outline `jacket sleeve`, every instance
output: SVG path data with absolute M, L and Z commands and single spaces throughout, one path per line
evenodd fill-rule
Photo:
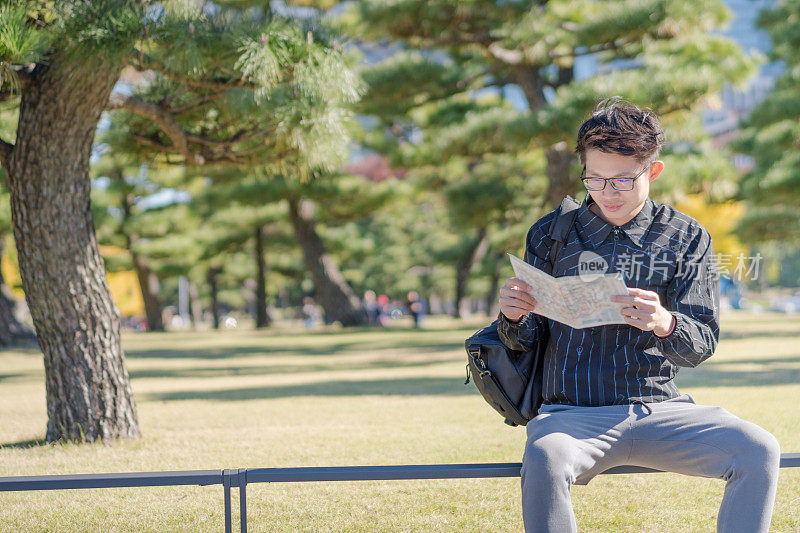
M 656 346 L 669 361 L 678 366 L 695 367 L 714 353 L 719 339 L 719 311 L 720 289 L 718 272 L 710 236 L 707 231 L 703 230 L 692 242 L 683 257 L 679 261 L 676 273 L 667 288 L 667 301 L 661 303 L 675 318 L 675 326 L 672 332 L 664 337 L 657 337 Z
M 517 322 L 510 321 L 501 311 L 498 315 L 498 335 L 503 343 L 510 349 L 521 351 L 531 351 L 537 342 L 547 334 L 549 326 L 546 318 L 533 312 L 526 315 Z M 530 228 L 527 234 L 524 261 L 551 275 L 551 266 L 548 255 L 552 242 L 549 236 L 549 226 L 556 212 L 552 212 L 543 217 Z

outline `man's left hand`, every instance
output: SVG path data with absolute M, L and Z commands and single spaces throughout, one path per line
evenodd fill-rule
M 628 295 L 611 296 L 611 301 L 625 304 L 621 311 L 626 323 L 644 331 L 652 331 L 658 336 L 666 336 L 672 329 L 675 318 L 668 310 L 661 305 L 657 293 L 637 288 L 628 288 Z

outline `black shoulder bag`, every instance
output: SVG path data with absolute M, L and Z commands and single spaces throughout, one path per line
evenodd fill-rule
M 488 326 L 478 331 L 465 341 L 465 346 L 468 356 L 466 385 L 470 380 L 470 373 L 477 388 L 487 402 L 505 418 L 505 423 L 511 426 L 525 425 L 536 416 L 542 403 L 542 374 L 544 353 L 549 339 L 545 334 L 531 351 L 519 351 L 508 348 L 501 340 L 497 331 L 497 319 Z M 568 195 L 562 202 L 550 226 L 549 236 L 553 241 L 547 258 L 555 271 L 557 258 L 573 224 L 580 204 Z

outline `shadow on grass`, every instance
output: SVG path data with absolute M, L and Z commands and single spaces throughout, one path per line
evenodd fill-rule
M 197 378 L 248 375 L 293 374 L 302 374 L 318 372 L 343 371 L 355 371 L 375 369 L 421 367 L 453 362 L 456 358 L 415 361 L 391 360 L 382 360 L 363 362 L 334 363 L 311 365 L 284 365 L 276 364 L 272 365 L 187 368 L 173 369 L 150 369 L 130 370 L 129 375 L 134 379 L 167 378 Z
M 20 441 L 12 443 L 0 443 L 0 449 L 7 448 L 19 448 L 24 449 L 40 447 L 48 446 L 52 446 L 54 444 L 49 443 L 44 439 L 30 439 L 32 440 Z
M 797 330 L 770 330 L 748 331 L 722 331 L 720 335 L 720 340 L 725 340 L 729 339 L 734 340 L 740 340 L 752 338 L 779 338 L 800 337 L 800 328 Z
M 28 377 L 28 374 L 24 373 L 11 373 L 7 374 L 0 374 L 0 381 L 6 380 L 23 377 Z
M 272 338 L 296 338 L 298 334 L 326 337 L 356 333 L 375 333 L 391 335 L 406 334 L 419 335 L 449 333 L 462 330 L 470 334 L 478 328 L 469 322 L 455 321 L 451 323 L 435 326 L 428 325 L 422 328 L 416 328 L 408 326 L 392 325 L 388 327 L 362 326 L 351 326 L 340 329 L 324 329 L 320 330 L 312 329 L 283 330 L 277 329 L 270 330 L 269 328 L 244 332 L 245 336 L 253 336 L 262 337 L 266 335 Z
M 235 401 L 297 397 L 325 397 L 379 395 L 402 395 L 409 396 L 432 395 L 464 395 L 477 393 L 473 385 L 465 386 L 461 377 L 436 378 L 421 377 L 417 378 L 383 379 L 375 380 L 339 380 L 297 385 L 281 385 L 215 390 L 194 390 L 144 394 L 145 399 L 152 401 L 175 401 L 200 399 L 224 401 Z M 769 368 L 753 371 L 732 371 L 698 367 L 691 370 L 686 369 L 677 376 L 678 387 L 758 387 L 800 383 L 800 368 Z
M 473 385 L 465 386 L 463 378 L 436 378 L 423 377 L 415 378 L 368 380 L 342 380 L 296 385 L 284 385 L 215 390 L 195 390 L 144 394 L 146 399 L 152 401 L 167 401 L 200 399 L 226 401 L 234 401 L 309 396 L 327 397 L 336 396 L 393 395 L 415 396 L 422 395 L 464 395 L 478 393 Z
M 764 366 L 779 364 L 788 364 L 788 365 L 800 363 L 800 355 L 796 355 L 792 356 L 767 358 L 758 357 L 737 359 L 719 360 L 715 360 L 713 356 L 701 364 L 700 369 L 708 368 L 708 366 L 714 366 L 733 365 L 746 364 Z
M 702 365 L 687 372 L 688 368 L 681 370 L 676 379 L 676 383 L 680 387 L 712 388 L 717 387 L 759 387 L 775 385 L 800 384 L 800 367 L 765 368 L 751 371 L 745 370 L 727 370 L 710 367 L 703 368 Z
M 308 346 L 239 346 L 235 347 L 170 349 L 126 349 L 126 358 L 155 358 L 172 359 L 183 358 L 216 359 L 240 357 L 255 355 L 262 355 L 279 354 L 283 356 L 319 356 L 332 355 L 343 352 L 359 353 L 389 349 L 403 349 L 409 351 L 426 351 L 443 352 L 461 348 L 462 343 L 449 341 L 410 343 L 393 342 L 383 343 L 368 343 L 358 341 Z

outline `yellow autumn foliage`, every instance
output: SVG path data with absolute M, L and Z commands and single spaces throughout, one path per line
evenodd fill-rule
M 133 270 L 107 273 L 107 279 L 113 298 L 120 310 L 121 316 L 144 316 L 144 306 L 137 277 Z M 10 239 L 6 244 L 0 266 L 4 280 L 17 299 L 24 299 L 16 253 L 13 243 Z M 104 246 L 100 246 L 101 254 L 105 256 L 128 253 L 121 249 Z
M 9 287 L 16 298 L 20 299 L 24 298 L 24 293 L 21 288 L 21 279 L 16 258 L 16 251 L 9 239 L 5 244 L 3 256 L 0 261 L 0 267 L 5 284 Z
M 120 310 L 121 316 L 144 316 L 144 306 L 138 279 L 134 271 L 123 271 L 114 273 L 108 273 L 107 277 L 112 295 Z
M 673 204 L 676 209 L 698 220 L 710 233 L 715 254 L 720 254 L 735 258 L 741 254 L 748 255 L 748 249 L 733 233 L 733 229 L 744 214 L 745 210 L 743 203 L 731 201 L 719 204 L 709 204 L 701 194 L 689 195 L 684 201 Z

